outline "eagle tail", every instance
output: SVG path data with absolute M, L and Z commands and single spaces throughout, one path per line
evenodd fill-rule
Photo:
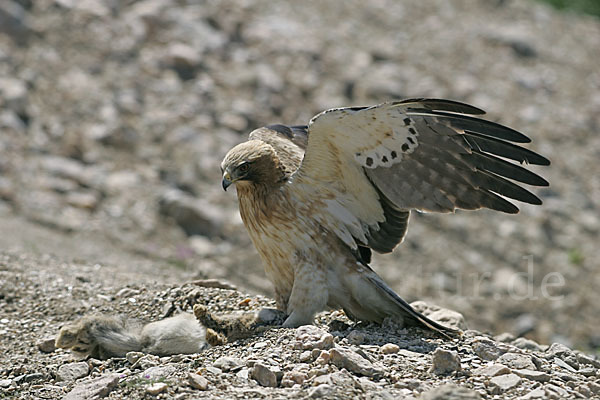
M 381 278 L 375 274 L 369 277 L 369 281 L 376 286 L 377 289 L 384 294 L 386 298 L 390 299 L 398 308 L 397 312 L 389 317 L 402 316 L 405 325 L 412 326 L 418 326 L 435 332 L 448 339 L 452 339 L 452 338 L 460 335 L 462 331 L 444 326 L 437 322 L 430 319 L 421 313 L 415 310 L 403 299 L 381 280 Z

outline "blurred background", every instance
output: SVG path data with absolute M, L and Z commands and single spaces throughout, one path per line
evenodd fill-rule
M 484 211 L 458 212 L 454 215 L 414 214 L 406 241 L 391 255 L 375 257 L 373 266 L 405 300 L 423 300 L 462 312 L 470 327 L 495 334 L 506 332 L 545 343 L 558 342 L 596 353 L 600 347 L 600 275 L 598 271 L 600 252 L 600 1 L 481 0 L 281 2 L 264 1 L 128 0 L 3 0 L 0 4 L 0 252 L 47 254 L 113 265 L 161 282 L 179 283 L 198 278 L 225 278 L 247 292 L 270 294 L 271 288 L 239 217 L 234 193 L 221 190 L 219 164 L 224 154 L 255 128 L 272 123 L 305 124 L 315 114 L 327 108 L 376 104 L 393 98 L 434 97 L 461 100 L 489 111 L 488 118 L 520 130 L 534 140 L 528 147 L 552 160 L 551 167 L 533 169 L 550 181 L 551 187 L 534 191 L 545 201 L 542 207 L 522 205 L 518 216 Z

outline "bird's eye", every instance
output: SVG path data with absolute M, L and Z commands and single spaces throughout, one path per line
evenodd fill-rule
M 247 172 L 249 168 L 249 164 L 247 163 L 242 163 L 238 168 L 239 171 L 243 173 Z

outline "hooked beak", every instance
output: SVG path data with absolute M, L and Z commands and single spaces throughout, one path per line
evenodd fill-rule
M 222 182 L 222 186 L 225 191 L 226 191 L 229 186 L 233 183 L 230 176 L 229 172 L 225 172 L 223 175 Z

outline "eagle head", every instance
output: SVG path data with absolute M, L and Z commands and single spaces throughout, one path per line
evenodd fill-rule
M 251 140 L 240 144 L 231 149 L 226 155 L 221 164 L 221 170 L 223 174 L 222 183 L 224 191 L 233 183 L 249 183 L 270 185 L 281 181 L 283 172 L 276 153 L 272 146 L 260 140 Z

